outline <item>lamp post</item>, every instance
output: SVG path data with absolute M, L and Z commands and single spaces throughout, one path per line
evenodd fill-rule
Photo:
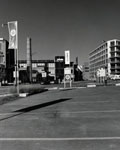
M 11 21 L 13 22 L 9 22 L 1 25 L 3 26 L 1 27 L 8 26 L 9 36 L 9 49 L 14 49 L 15 53 L 15 85 L 17 88 L 17 92 L 19 95 L 19 77 L 18 62 L 18 22 L 16 21 Z

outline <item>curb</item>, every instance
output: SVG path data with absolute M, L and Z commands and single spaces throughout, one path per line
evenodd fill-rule
M 19 97 L 27 97 L 29 94 L 30 93 L 19 93 Z
M 0 98 L 1 97 L 11 96 L 15 94 L 0 94 Z

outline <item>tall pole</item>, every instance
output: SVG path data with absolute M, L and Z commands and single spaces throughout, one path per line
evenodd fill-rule
M 16 64 L 17 64 L 17 71 L 16 72 L 17 72 L 17 93 L 19 94 L 19 53 L 18 53 L 18 25 L 17 25 L 17 49 L 16 49 L 16 52 L 17 54 L 16 54 Z M 18 24 L 18 23 L 17 23 Z
M 19 73 L 18 58 L 18 22 L 17 21 L 14 21 L 6 23 L 8 24 L 9 36 L 9 49 L 14 49 L 15 55 L 15 85 L 17 89 L 17 93 L 19 94 Z

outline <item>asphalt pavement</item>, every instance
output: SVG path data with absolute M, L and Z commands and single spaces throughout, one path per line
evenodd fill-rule
M 0 106 L 0 150 L 19 150 L 23 149 L 28 150 L 87 150 L 119 150 L 120 148 L 120 87 L 109 86 L 107 87 L 84 88 L 62 89 L 55 89 L 38 94 L 34 95 L 11 102 Z

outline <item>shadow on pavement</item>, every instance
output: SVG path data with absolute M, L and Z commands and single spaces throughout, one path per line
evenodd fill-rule
M 0 119 L 0 121 L 6 120 L 14 117 L 28 112 L 39 109 L 45 107 L 59 103 L 73 99 L 71 98 L 63 98 L 65 99 L 60 99 L 48 102 L 45 103 L 32 106 L 17 110 L 12 112 L 11 115 L 8 116 Z
M 74 90 L 71 88 L 67 88 L 69 89 L 63 89 L 59 91 L 65 91 Z
M 32 111 L 38 109 L 52 105 L 62 102 L 72 99 L 70 98 L 67 98 L 63 99 L 59 99 L 54 101 L 48 102 L 41 104 L 36 105 L 28 107 L 14 111 L 15 112 L 23 112 L 24 113 Z

